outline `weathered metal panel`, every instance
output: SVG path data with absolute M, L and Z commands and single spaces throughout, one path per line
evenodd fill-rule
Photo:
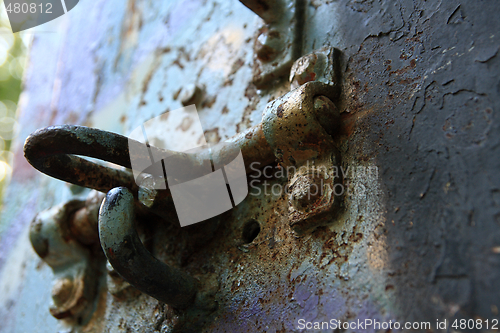
M 273 185 L 284 185 L 287 180 L 279 177 L 257 187 L 243 204 L 218 218 L 190 229 L 174 229 L 157 220 L 143 221 L 142 233 L 150 242 L 150 250 L 160 259 L 180 267 L 196 277 L 213 281 L 219 306 L 203 330 L 219 332 L 298 332 L 298 320 L 315 321 L 370 319 L 408 321 L 430 321 L 460 318 L 498 318 L 500 257 L 498 220 L 500 199 L 498 115 L 500 86 L 498 79 L 499 22 L 493 14 L 500 9 L 497 1 L 313 1 L 304 4 L 303 54 L 327 45 L 343 50 L 343 94 L 337 106 L 342 113 L 341 131 L 335 136 L 342 158 L 345 190 L 344 209 L 329 225 L 297 239 L 289 227 L 286 193 L 272 194 Z M 6 195 L 2 217 L 9 224 L 0 241 L 1 296 L 0 314 L 5 332 L 67 330 L 72 323 L 58 323 L 48 314 L 52 271 L 32 253 L 27 238 L 28 225 L 37 212 L 86 193 L 37 173 L 24 159 L 21 152 L 24 139 L 38 127 L 65 123 L 82 124 L 124 134 L 150 118 L 181 107 L 180 89 L 194 83 L 205 90 L 199 109 L 200 119 L 215 143 L 260 122 L 265 104 L 290 90 L 288 80 L 278 81 L 270 90 L 257 90 L 252 83 L 253 40 L 260 23 L 256 16 L 238 2 L 187 1 L 175 2 L 130 1 L 82 1 L 69 13 L 50 25 L 59 32 L 34 36 L 19 114 L 20 132 L 15 146 L 14 174 Z M 106 291 L 116 287 L 102 272 L 101 291 L 93 318 L 76 326 L 86 331 L 170 331 L 183 317 L 164 304 L 129 288 L 113 296 Z M 252 242 L 245 225 L 258 221 L 261 230 Z M 280 176 L 280 168 L 265 170 Z

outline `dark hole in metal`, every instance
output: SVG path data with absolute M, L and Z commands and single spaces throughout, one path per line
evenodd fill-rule
M 259 224 L 256 220 L 251 220 L 244 225 L 242 233 L 242 239 L 245 245 L 246 244 L 251 243 L 258 235 L 259 234 L 261 229 Z

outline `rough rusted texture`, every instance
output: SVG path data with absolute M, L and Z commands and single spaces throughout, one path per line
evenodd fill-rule
M 297 236 L 303 236 L 320 226 L 331 224 L 338 215 L 344 194 L 342 182 L 342 177 L 336 172 L 341 166 L 339 152 L 332 145 L 328 152 L 323 152 L 320 157 L 313 160 L 308 163 L 297 166 L 297 170 L 289 175 L 288 189 L 289 193 L 288 204 L 288 213 L 289 225 Z
M 82 126 L 65 125 L 44 128 L 36 131 L 27 138 L 24 147 L 24 153 L 26 158 L 36 169 L 53 177 L 73 184 L 90 188 L 104 192 L 121 185 L 125 186 L 137 193 L 139 179 L 135 181 L 129 172 L 103 166 L 72 155 L 81 155 L 96 158 L 131 169 L 131 159 L 150 161 L 150 156 L 130 154 L 129 145 L 145 145 L 118 134 Z M 245 165 L 257 161 L 266 165 L 272 161 L 272 152 L 262 133 L 262 125 L 260 124 L 228 140 L 227 144 L 216 145 L 212 147 L 214 163 L 218 165 L 227 163 L 233 159 L 235 154 L 241 150 L 245 157 Z M 182 153 L 173 151 L 165 151 L 159 148 L 152 146 L 148 148 L 156 155 L 169 155 L 168 163 L 183 165 L 187 169 L 178 177 L 188 177 L 199 168 L 204 166 L 210 155 L 208 149 L 195 154 Z M 142 152 L 136 148 L 135 153 Z
M 275 161 L 275 157 L 271 148 L 265 138 L 262 128 L 262 123 L 250 128 L 228 140 L 229 144 L 222 147 L 223 149 L 214 152 L 213 160 L 218 160 L 219 164 L 229 160 L 227 156 L 234 156 L 235 151 L 232 147 L 240 148 L 244 157 L 245 167 L 248 168 L 252 162 L 258 161 L 262 165 L 267 165 Z
M 130 173 L 96 164 L 81 158 L 74 156 L 75 154 L 102 159 L 123 166 L 130 168 L 129 141 L 125 136 L 81 126 L 62 125 L 40 129 L 30 135 L 26 140 L 24 147 L 24 153 L 27 160 L 37 169 L 51 176 L 71 183 L 105 192 L 116 186 L 125 185 L 137 192 L 137 187 Z
M 210 332 L 296 331 L 298 317 L 308 320 L 328 318 L 342 318 L 343 313 L 350 310 L 367 311 L 374 305 L 355 298 L 347 300 L 347 296 L 353 289 L 344 289 L 348 282 L 335 276 L 348 273 L 340 270 L 363 236 L 349 238 L 353 234 L 350 230 L 342 236 L 344 218 L 338 219 L 338 224 L 331 229 L 322 227 L 306 238 L 296 238 L 288 224 L 288 205 L 287 194 L 283 192 L 276 196 L 262 193 L 248 197 L 226 220 L 231 221 L 207 247 L 211 249 L 210 254 L 202 250 L 191 259 L 195 261 L 206 261 L 204 270 L 220 274 L 221 288 L 217 295 L 221 308 L 216 319 L 205 331 Z M 251 243 L 246 243 L 246 226 L 256 220 L 260 226 L 260 231 Z M 274 181 L 269 185 L 286 185 L 286 179 Z
M 330 99 L 338 99 L 339 84 L 328 85 L 321 82 L 308 82 L 302 86 L 267 105 L 261 124 L 255 126 L 225 142 L 210 147 L 210 151 L 205 150 L 192 154 L 164 150 L 148 145 L 148 151 L 154 155 L 168 157 L 143 170 L 140 175 L 132 184 L 129 173 L 99 165 L 72 155 L 77 154 L 102 159 L 129 168 L 133 165 L 148 165 L 150 160 L 149 154 L 138 155 L 142 150 L 132 148 L 144 144 L 114 133 L 80 126 L 56 126 L 38 130 L 27 138 L 24 148 L 25 156 L 32 165 L 41 171 L 56 178 L 78 185 L 102 191 L 108 191 L 110 186 L 123 185 L 130 188 L 134 197 L 151 211 L 162 217 L 167 217 L 166 212 L 173 207 L 170 194 L 164 190 L 156 190 L 156 182 L 164 182 L 165 164 L 169 164 L 168 169 L 182 168 L 176 178 L 177 183 L 187 180 L 206 164 L 223 165 L 230 164 L 240 152 L 244 158 L 245 167 L 256 163 L 261 168 L 269 164 L 273 153 L 278 162 L 287 167 L 310 169 L 309 162 L 324 170 L 336 168 L 339 158 L 331 136 L 338 127 L 339 117 L 338 110 Z M 333 194 L 333 188 L 337 182 L 331 171 L 324 171 L 323 176 L 327 190 L 322 201 L 306 213 L 297 210 L 291 206 L 290 223 L 298 233 L 303 234 L 306 230 L 319 225 L 317 220 L 311 217 L 324 214 L 339 206 Z M 161 164 L 164 169 L 160 177 L 148 175 L 149 170 Z M 77 212 L 75 223 L 86 223 L 80 215 L 86 212 Z M 68 167 L 63 167 L 61 161 L 70 160 Z M 305 220 L 311 220 L 307 223 L 307 228 L 303 226 Z M 306 174 L 314 171 L 314 166 Z M 93 238 L 86 241 L 92 244 Z M 322 184 L 320 191 L 324 193 Z M 176 185 L 171 182 L 168 186 Z M 138 163 L 137 160 L 146 160 Z
M 270 195 L 272 185 L 286 185 L 287 177 L 277 177 L 264 186 L 265 176 L 256 173 L 254 194 L 219 221 L 207 221 L 187 230 L 149 220 L 142 220 L 150 250 L 159 260 L 181 267 L 192 276 L 219 281 L 217 318 L 205 328 L 205 332 L 296 332 L 298 318 L 314 321 L 371 319 L 408 321 L 465 318 L 496 318 L 498 314 L 500 260 L 498 252 L 499 180 L 498 176 L 499 40 L 498 2 L 489 0 L 398 1 L 310 0 L 304 9 L 303 55 L 328 44 L 340 48 L 345 55 L 343 66 L 346 80 L 340 105 L 342 135 L 335 140 L 342 155 L 346 192 L 345 209 L 331 224 L 297 240 L 287 223 L 288 197 L 281 193 Z M 66 35 L 40 34 L 35 38 L 25 82 L 25 99 L 20 109 L 20 139 L 41 127 L 61 123 L 80 123 L 127 135 L 127 130 L 167 110 L 173 110 L 183 105 L 172 97 L 186 83 L 206 84 L 207 96 L 218 96 L 215 102 L 198 111 L 206 130 L 217 129 L 222 141 L 259 123 L 265 103 L 290 91 L 287 82 L 280 82 L 261 92 L 251 85 L 254 37 L 259 28 L 253 24 L 254 15 L 237 3 L 188 0 L 172 5 L 168 2 L 99 0 L 79 2 L 65 28 Z M 41 175 L 25 162 L 17 142 L 13 181 L 6 194 L 2 219 L 10 223 L 1 238 L 2 286 L 9 282 L 0 307 L 3 331 L 32 332 L 34 324 L 48 332 L 70 330 L 59 326 L 45 310 L 53 272 L 19 249 L 15 242 L 35 213 L 71 198 L 66 186 Z M 94 319 L 84 328 L 89 331 L 171 332 L 181 315 L 147 295 L 131 293 L 125 301 L 110 296 L 104 281 Z M 246 232 L 258 221 L 261 232 L 252 239 Z M 225 227 L 207 234 L 202 227 L 214 229 L 218 222 Z M 379 173 L 365 174 L 363 168 L 378 168 Z M 282 169 L 264 170 L 273 175 Z
M 212 147 L 214 163 L 227 164 L 235 158 L 234 152 L 241 151 L 245 157 L 246 164 L 259 163 L 261 168 L 268 164 L 268 156 L 273 152 L 281 164 L 298 168 L 290 175 L 289 224 L 296 234 L 301 235 L 331 221 L 339 206 L 339 198 L 334 193 L 334 187 L 341 178 L 334 175 L 333 168 L 338 168 L 339 160 L 331 135 L 327 133 L 326 128 L 332 131 L 338 127 L 338 110 L 328 97 L 338 99 L 338 85 L 329 85 L 319 82 L 309 82 L 269 104 L 264 114 L 262 123 L 229 141 L 228 145 Z M 108 192 L 99 212 L 99 238 L 103 251 L 112 267 L 129 283 L 137 289 L 175 308 L 186 308 L 192 305 L 182 322 L 176 324 L 174 329 L 197 329 L 209 319 L 208 315 L 217 307 L 202 293 L 198 293 L 196 303 L 192 306 L 199 287 L 197 281 L 188 275 L 157 260 L 143 245 L 134 227 L 136 198 L 150 210 L 161 211 L 157 214 L 168 220 L 172 205 L 163 192 L 156 191 L 148 192 L 143 189 L 134 194 L 125 187 L 117 187 Z M 28 138 L 25 145 L 25 155 L 31 163 L 50 175 L 61 173 L 60 169 L 50 169 L 44 160 L 55 155 L 67 156 L 66 153 L 83 154 L 107 160 L 130 167 L 118 149 L 130 150 L 123 147 L 125 138 L 117 134 L 79 126 L 58 126 L 37 131 Z M 61 222 L 78 234 L 77 238 L 84 238 L 83 244 L 91 244 L 95 242 L 93 235 L 95 224 L 88 220 L 88 212 L 94 212 L 99 200 L 88 199 L 89 205 L 78 210 L 69 218 Z M 55 287 L 54 298 L 57 307 L 70 301 L 70 291 L 75 287 L 72 280 L 62 279 Z M 188 158 L 195 162 L 208 158 L 202 152 L 200 156 L 193 156 L 172 152 L 170 159 Z M 251 157 L 256 157 L 255 151 L 264 151 L 264 162 L 249 160 L 248 151 Z M 202 289 L 214 290 L 214 282 L 202 283 Z M 311 201 L 311 184 L 316 188 L 315 199 Z M 90 186 L 76 178 L 75 184 Z M 151 177 L 145 177 L 141 183 L 152 181 Z M 193 315 L 199 319 L 188 325 Z M 249 231 L 258 235 L 260 228 L 254 229 Z M 35 245 L 41 238 L 32 236 Z M 64 318 L 60 313 L 52 313 L 57 318 Z M 59 174 L 57 178 L 74 181 Z M 67 310 L 63 316 L 76 315 Z M 45 255 L 45 249 L 39 249 L 39 255 Z M 44 147 L 57 146 L 47 152 Z M 123 287 L 118 287 L 116 294 L 121 293 Z M 103 153 L 103 148 L 110 152 L 109 156 Z M 254 236 L 244 236 L 251 242 Z M 77 170 L 84 174 L 90 170 Z M 59 255 L 64 256 L 66 251 L 62 251 Z M 289 163 L 283 162 L 284 156 Z M 84 160 L 78 159 L 82 165 Z
M 91 251 L 76 240 L 70 229 L 70 222 L 76 211 L 83 208 L 84 202 L 75 200 L 62 205 L 40 213 L 32 222 L 30 230 L 30 239 L 34 249 L 43 261 L 47 263 L 53 270 L 55 277 L 52 293 L 53 304 L 50 308 L 50 312 L 56 319 L 71 318 L 88 318 L 96 291 L 97 281 L 95 267 L 92 263 Z
M 135 149 L 129 149 L 129 145 L 143 145 L 143 144 L 118 134 L 91 128 L 80 126 L 63 125 L 44 128 L 36 131 L 27 138 L 24 147 L 24 153 L 26 158 L 35 168 L 55 178 L 77 185 L 86 187 L 105 192 L 119 186 L 125 186 L 130 189 L 136 198 L 139 196 L 138 191 L 140 180 L 135 180 L 130 172 L 104 166 L 73 155 L 77 154 L 100 159 L 117 164 L 126 168 L 131 168 L 131 161 L 145 160 L 147 165 L 150 160 L 149 154 L 140 155 L 143 150 Z M 183 173 L 179 173 L 179 182 L 207 163 L 210 154 L 207 150 L 196 155 L 174 152 L 167 152 L 155 147 L 148 147 L 158 156 L 166 154 L 171 155 L 166 163 L 184 166 Z M 171 199 L 169 194 L 162 193 L 161 195 L 155 195 L 155 205 L 148 205 L 150 209 L 163 216 L 162 210 L 170 205 Z M 230 147 L 217 154 L 221 159 L 220 163 L 224 163 L 227 154 L 235 151 L 239 151 L 239 147 L 234 147 L 234 140 Z M 246 149 L 253 150 L 251 146 L 243 145 Z M 149 168 L 153 168 L 162 162 L 159 162 Z M 258 143 L 254 139 L 251 143 Z
M 288 167 L 294 167 L 302 165 L 307 161 L 312 161 L 321 155 L 323 151 L 328 151 L 333 145 L 332 138 L 321 125 L 318 118 L 328 119 L 328 126 L 338 126 L 339 118 L 338 110 L 334 106 L 330 109 L 318 108 L 317 113 L 315 107 L 315 97 L 324 96 L 335 101 L 338 97 L 339 85 L 327 85 L 320 82 L 309 82 L 267 105 L 264 111 L 262 124 L 264 134 L 268 143 L 272 148 L 279 164 Z
M 283 94 L 278 91 L 264 97 L 254 93 L 245 94 L 246 90 L 251 91 L 252 37 L 257 28 L 254 22 L 255 15 L 236 2 L 201 2 L 197 0 L 186 0 L 179 3 L 168 2 L 154 3 L 135 1 L 99 0 L 95 2 L 82 2 L 69 14 L 47 27 L 58 32 L 36 34 L 24 83 L 25 90 L 20 104 L 19 139 L 14 143 L 15 163 L 13 179 L 7 192 L 2 215 L 0 246 L 1 285 L 3 290 L 9 285 L 9 292 L 3 294 L 0 304 L 1 330 L 33 331 L 33 313 L 38 317 L 37 326 L 40 330 L 57 331 L 69 329 L 56 323 L 46 311 L 52 277 L 51 268 L 42 264 L 32 251 L 14 251 L 14 245 L 23 244 L 22 237 L 35 214 L 47 208 L 76 197 L 83 199 L 86 193 L 75 194 L 63 183 L 41 175 L 24 160 L 22 149 L 24 138 L 37 129 L 45 126 L 68 123 L 91 126 L 126 135 L 130 129 L 167 110 L 173 110 L 183 105 L 172 97 L 181 87 L 194 82 L 207 87 L 207 101 L 199 112 L 204 128 L 209 130 L 219 126 L 218 133 L 221 139 L 228 138 L 243 130 L 259 123 L 262 109 L 270 96 Z M 100 294 L 96 316 L 86 329 L 103 330 L 133 329 L 138 331 L 159 330 L 172 311 L 167 309 L 168 316 L 162 311 L 166 308 L 148 296 L 140 295 L 124 304 L 108 296 L 104 287 L 104 294 Z M 193 244 L 203 244 L 207 232 L 200 231 L 202 236 L 193 238 Z M 11 276 L 24 276 L 18 279 L 6 278 L 5 271 L 13 272 Z M 228 15 L 231 11 L 238 15 Z
M 88 246 L 96 244 L 99 242 L 98 233 L 98 212 L 105 195 L 96 191 L 91 191 L 87 197 L 84 206 L 75 212 L 72 217 L 70 217 L 68 224 L 72 235 L 81 243 Z
M 378 236 L 386 254 L 384 273 L 387 277 L 384 288 L 394 307 L 396 317 L 406 320 L 464 319 L 477 318 L 498 318 L 500 291 L 498 285 L 500 258 L 492 249 L 498 244 L 498 198 L 500 178 L 496 176 L 499 164 L 499 66 L 498 47 L 500 43 L 499 22 L 487 13 L 499 11 L 500 5 L 497 1 L 422 1 L 362 2 L 348 1 L 339 8 L 339 26 L 343 30 L 347 52 L 346 121 L 354 125 L 347 131 L 343 147 L 356 163 L 369 163 L 378 166 L 384 197 L 384 221 Z M 369 17 L 372 23 L 361 29 L 349 29 L 352 23 Z
M 319 82 L 308 82 L 296 89 L 269 104 L 263 114 L 263 128 L 264 134 L 275 155 L 279 165 L 284 167 L 288 174 L 289 207 L 288 212 L 289 224 L 296 234 L 301 236 L 321 225 L 331 223 L 339 209 L 343 191 L 336 195 L 334 190 L 337 184 L 341 185 L 341 179 L 335 171 L 339 169 L 340 163 L 340 158 L 332 136 L 339 127 L 339 114 L 338 110 L 332 101 L 338 99 L 339 88 L 338 84 L 329 85 Z M 318 196 L 315 200 L 311 200 L 311 195 Z M 317 79 L 322 78 L 319 74 Z M 302 200 L 297 197 L 306 198 Z
M 317 81 L 329 84 L 339 83 L 341 79 L 341 52 L 339 49 L 331 47 L 324 47 L 303 56 L 295 61 L 290 71 L 289 79 L 292 90 L 310 81 Z

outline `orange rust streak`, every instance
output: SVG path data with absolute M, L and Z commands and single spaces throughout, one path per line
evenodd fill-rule
M 362 120 L 367 116 L 373 114 L 373 109 L 367 109 L 369 108 L 354 112 L 349 113 L 345 112 L 340 114 L 341 121 L 342 127 L 341 125 L 340 136 L 349 136 L 353 133 L 356 126 L 358 122 Z

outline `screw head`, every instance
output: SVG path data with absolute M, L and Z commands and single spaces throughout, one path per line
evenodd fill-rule
M 300 177 L 294 182 L 291 189 L 290 200 L 293 207 L 298 210 L 302 211 L 306 211 L 311 210 L 313 205 L 320 200 L 324 192 L 324 179 L 320 175 L 308 174 Z
M 310 53 L 300 58 L 293 64 L 291 69 L 290 74 L 289 80 L 291 84 L 291 89 L 294 89 L 308 82 L 318 80 L 323 74 L 325 69 L 326 63 L 326 58 L 324 54 L 320 53 Z

